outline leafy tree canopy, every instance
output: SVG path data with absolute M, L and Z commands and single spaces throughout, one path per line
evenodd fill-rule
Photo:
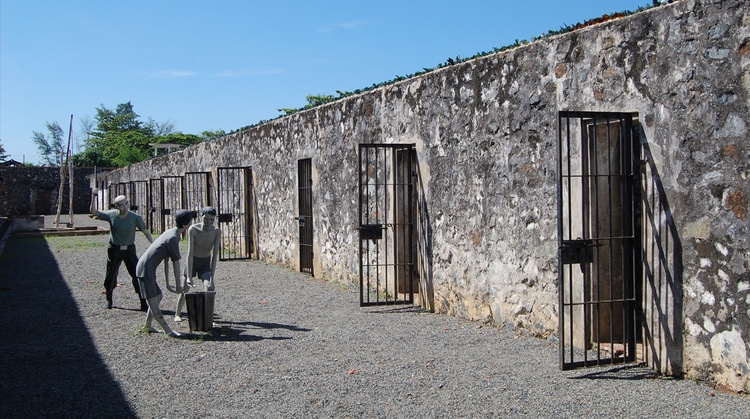
M 198 143 L 206 139 L 206 131 L 202 136 L 174 132 L 174 124 L 170 122 L 159 123 L 150 118 L 145 122 L 140 120 L 131 103 L 121 103 L 113 110 L 101 105 L 97 110 L 95 125 L 85 143 L 85 150 L 74 157 L 74 164 L 78 166 L 123 167 L 150 158 L 153 154 L 152 143 L 172 143 L 181 144 L 186 146 Z
M 207 141 L 216 139 L 224 136 L 228 134 L 223 130 L 217 130 L 215 131 L 203 131 L 201 134 L 202 141 Z
M 145 123 L 135 111 L 131 102 L 117 104 L 113 110 L 101 105 L 96 110 L 96 115 L 93 121 L 87 117 L 82 122 L 83 134 L 85 138 L 82 151 L 72 156 L 73 165 L 79 167 L 123 167 L 149 158 L 154 155 L 152 143 L 169 143 L 187 146 L 225 136 L 225 130 L 203 131 L 200 135 L 177 133 L 172 122 L 157 122 L 150 118 Z M 64 133 L 58 122 L 48 123 L 46 124 L 47 132 L 33 132 L 32 139 L 38 148 L 46 165 L 62 165 L 63 141 Z M 7 160 L 4 149 L 0 143 L 0 162 Z
M 128 131 L 136 131 L 153 136 L 152 128 L 143 124 L 139 119 L 139 115 L 134 112 L 132 104 L 129 102 L 122 104 L 118 104 L 114 111 L 106 108 L 102 104 L 97 110 L 96 121 L 97 125 L 91 135 L 95 137 L 101 137 L 112 134 Z
M 64 133 L 58 122 L 46 122 L 47 134 L 37 131 L 32 131 L 32 139 L 39 151 L 43 165 L 54 166 L 60 166 L 63 162 L 64 154 L 63 139 Z
M 1 141 L 0 142 L 0 163 L 3 163 L 7 161 L 9 156 L 7 155 L 3 145 Z

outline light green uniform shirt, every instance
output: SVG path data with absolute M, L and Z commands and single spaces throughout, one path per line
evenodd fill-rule
M 136 228 L 141 231 L 146 231 L 146 226 L 144 221 L 141 216 L 129 210 L 126 217 L 122 218 L 119 217 L 119 210 L 106 210 L 99 212 L 99 219 L 107 221 L 110 225 L 110 245 L 117 246 L 128 246 L 134 244 Z

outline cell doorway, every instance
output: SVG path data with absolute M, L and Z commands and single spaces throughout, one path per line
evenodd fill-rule
M 217 197 L 218 225 L 222 232 L 220 255 L 221 261 L 248 259 L 252 258 L 255 248 L 253 214 L 253 182 L 252 171 L 250 167 L 219 167 L 217 171 Z
M 642 335 L 640 326 L 641 284 L 639 189 L 639 147 L 633 128 L 635 114 L 625 113 L 561 112 L 559 116 L 558 179 L 558 242 L 560 368 L 564 370 L 599 365 L 633 362 L 639 358 Z
M 416 216 L 415 166 L 416 160 L 413 144 L 359 144 L 359 268 L 360 306 L 399 304 L 414 304 L 415 296 L 419 289 L 419 276 L 416 266 L 417 245 L 415 224 Z

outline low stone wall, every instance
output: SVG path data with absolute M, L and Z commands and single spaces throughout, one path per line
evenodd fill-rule
M 636 114 L 643 157 L 643 305 L 640 318 L 644 326 L 645 353 L 651 366 L 665 373 L 706 380 L 736 391 L 750 392 L 748 352 L 750 324 L 750 226 L 747 218 L 750 153 L 747 128 L 750 124 L 750 13 L 744 1 L 685 0 L 449 67 L 306 111 L 111 173 L 107 180 L 112 183 L 150 179 L 196 171 L 210 171 L 216 179 L 216 167 L 252 167 L 259 258 L 298 269 L 297 160 L 311 157 L 313 164 L 314 275 L 341 282 L 358 283 L 358 143 L 415 143 L 418 179 L 421 282 L 431 292 L 424 301 L 433 310 L 544 337 L 557 335 L 559 322 L 557 208 L 558 112 L 569 111 L 630 112 Z

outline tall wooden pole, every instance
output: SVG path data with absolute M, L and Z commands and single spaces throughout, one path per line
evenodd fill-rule
M 66 171 L 66 166 L 68 163 L 70 151 L 70 147 L 72 128 L 73 115 L 71 114 L 69 135 L 67 148 L 65 154 L 61 150 L 60 163 L 60 184 L 58 193 L 56 217 L 55 220 L 55 228 L 59 228 L 63 196 L 66 177 L 66 174 L 70 169 Z M 72 211 L 72 199 L 73 193 L 72 186 L 70 191 L 71 217 L 71 223 L 73 222 Z M 72 184 L 72 178 L 71 180 L 71 186 Z
M 65 167 L 63 163 L 64 157 L 62 150 L 60 152 L 60 184 L 58 193 L 57 206 L 55 221 L 55 228 L 59 228 L 60 217 L 62 205 L 63 193 L 64 189 L 66 172 Z
M 69 190 L 69 205 L 70 227 L 74 227 L 74 178 L 73 167 L 71 157 L 71 144 L 73 124 L 73 115 L 71 114 L 70 122 L 68 143 L 67 150 L 67 155 L 66 160 L 68 168 Z

